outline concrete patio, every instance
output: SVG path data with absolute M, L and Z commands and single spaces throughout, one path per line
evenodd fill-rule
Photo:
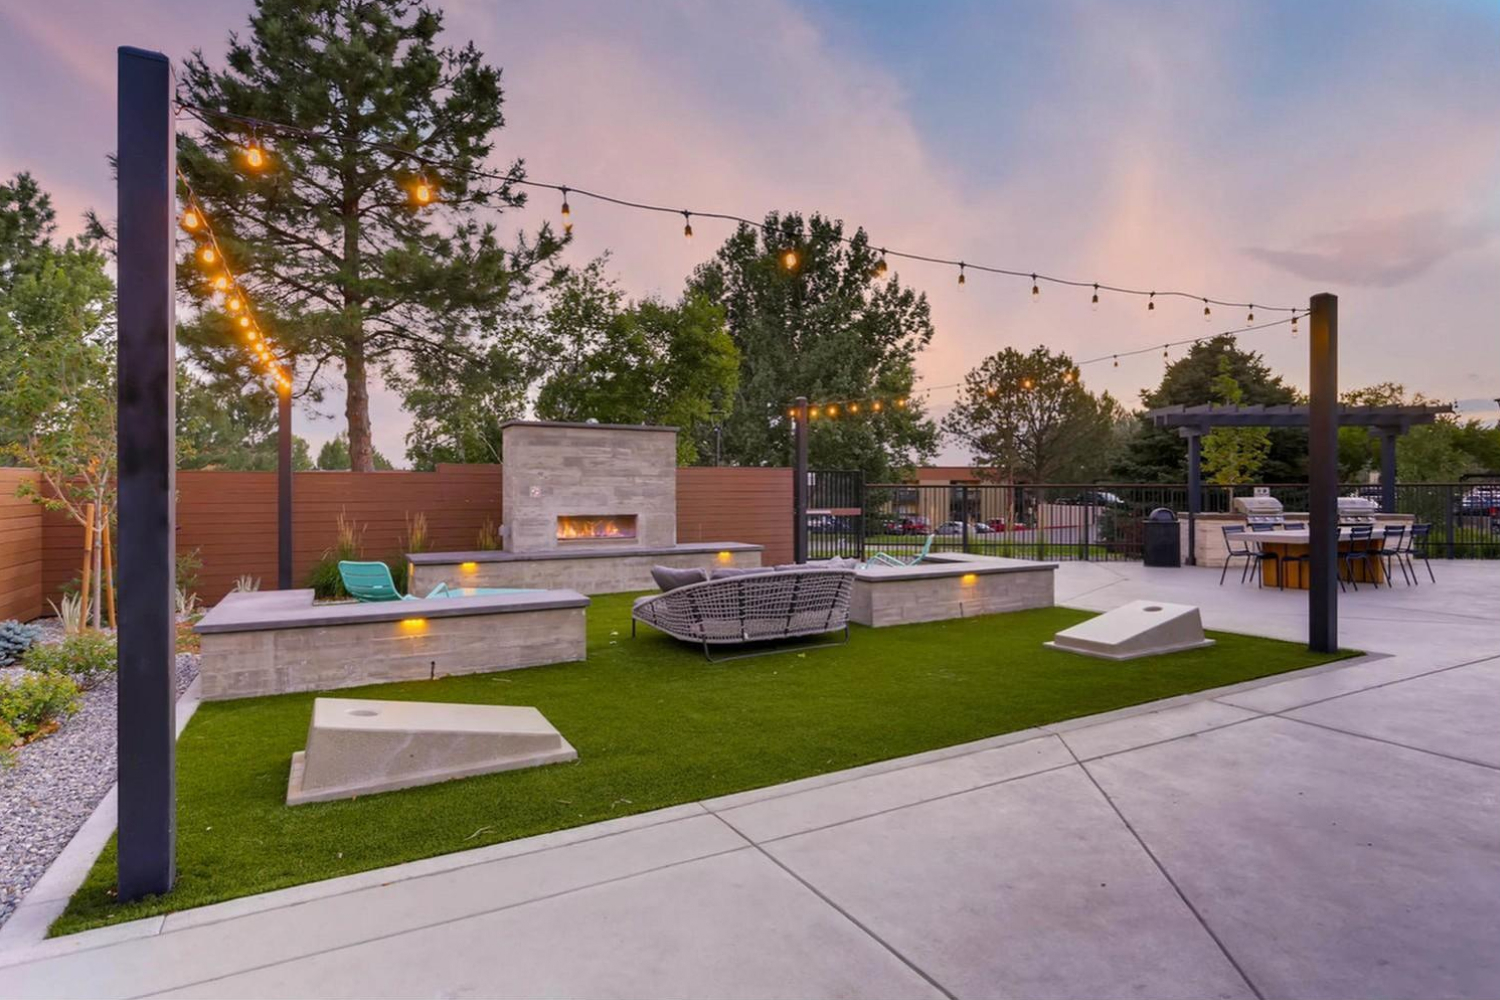
M 1500 993 L 1500 565 L 1438 563 L 1438 584 L 1352 592 L 1341 600 L 1342 641 L 1378 655 L 794 783 L 109 928 L 0 953 L 3 996 L 252 996 L 567 995 L 612 996 L 1486 997 Z M 1217 584 L 1218 570 L 1071 563 L 1057 570 L 1057 602 L 1101 611 L 1141 598 L 1200 604 L 1207 627 L 1298 639 L 1305 629 L 1306 594 Z

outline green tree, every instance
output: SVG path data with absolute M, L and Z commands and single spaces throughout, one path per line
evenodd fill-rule
M 349 443 L 345 434 L 341 432 L 321 446 L 317 459 L 316 468 L 320 471 L 347 471 L 351 469 Z M 372 450 L 374 469 L 380 471 L 388 471 L 394 468 L 391 462 L 380 453 L 377 449 Z
M 397 380 L 413 423 L 406 437 L 406 453 L 412 469 L 431 470 L 439 463 L 498 463 L 501 459 L 501 425 L 507 420 L 525 415 L 529 384 L 539 370 L 509 345 L 490 345 L 478 360 L 453 356 L 431 358 L 419 368 Z
M 1025 354 L 1010 347 L 995 353 L 967 374 L 956 403 L 943 422 L 944 431 L 968 447 L 974 467 L 1017 481 L 1037 483 L 1087 481 L 1099 478 L 1108 466 L 1115 427 L 1124 411 L 1108 392 L 1096 396 L 1081 385 L 1073 359 L 1040 346 Z
M 225 393 L 201 379 L 179 363 L 177 382 L 176 429 L 178 469 L 216 469 L 238 471 L 270 471 L 278 468 L 279 448 L 276 398 L 272 392 L 253 387 L 241 393 Z M 294 471 L 305 471 L 313 468 L 307 440 L 294 434 L 292 456 Z
M 928 301 L 895 278 L 877 274 L 880 258 L 861 229 L 846 239 L 842 223 L 819 216 L 771 213 L 762 228 L 743 226 L 727 239 L 713 259 L 700 266 L 688 283 L 688 296 L 702 295 L 723 308 L 729 332 L 740 355 L 740 375 L 723 435 L 725 460 L 741 465 L 785 465 L 791 461 L 789 405 L 801 394 L 815 403 L 911 397 L 907 407 L 887 407 L 877 416 L 817 421 L 810 426 L 810 460 L 813 467 L 861 469 L 871 481 L 893 479 L 935 451 L 937 429 L 913 392 L 915 358 L 933 337 Z
M 1255 481 L 1271 449 L 1270 432 L 1264 427 L 1219 427 L 1202 437 L 1201 464 L 1209 482 L 1221 485 L 1235 485 Z M 1219 360 L 1219 373 L 1213 384 L 1214 403 L 1236 407 L 1244 402 L 1244 392 L 1232 373 L 1233 366 L 1229 357 L 1221 356 Z
M 256 0 L 248 37 L 231 34 L 224 69 L 215 69 L 197 52 L 184 64 L 178 95 L 187 104 L 211 110 L 202 129 L 179 135 L 179 165 L 213 222 L 228 266 L 239 277 L 260 322 L 281 355 L 299 359 L 303 391 L 316 390 L 326 369 L 342 370 L 351 468 L 375 469 L 367 389 L 373 368 L 394 383 L 401 371 L 462 357 L 480 363 L 532 286 L 533 277 L 562 246 L 547 227 L 508 251 L 479 214 L 524 204 L 515 182 L 524 176 L 519 160 L 498 180 L 475 176 L 493 150 L 493 134 L 503 126 L 501 76 L 470 43 L 459 49 L 438 44 L 443 15 L 425 0 Z M 182 327 L 181 338 L 205 372 L 241 364 L 227 314 L 215 305 L 212 270 L 187 262 L 178 270 L 182 284 L 204 307 L 201 318 Z M 289 123 L 308 132 L 298 136 L 258 135 L 222 113 Z M 243 151 L 253 142 L 263 147 L 267 164 L 256 171 Z M 413 195 L 419 182 L 435 194 L 423 208 Z M 442 173 L 423 164 L 444 163 Z
M 92 248 L 69 241 L 59 246 L 53 240 L 54 214 L 47 196 L 28 174 L 18 175 L 12 183 L 0 185 L 0 451 L 10 460 L 37 470 L 42 488 L 23 483 L 18 493 L 49 509 L 63 512 L 78 524 L 94 528 L 94 593 L 91 600 L 96 628 L 100 622 L 100 578 L 102 527 L 110 521 L 115 501 L 116 437 L 113 285 L 105 271 L 103 257 Z
M 1298 393 L 1270 370 L 1259 353 L 1240 349 L 1231 335 L 1221 335 L 1193 345 L 1186 355 L 1168 366 L 1159 387 L 1140 393 L 1145 409 L 1177 405 L 1203 405 L 1214 401 L 1215 380 L 1221 375 L 1221 359 L 1228 361 L 1227 371 L 1241 389 L 1245 404 L 1277 405 L 1299 403 Z M 1155 428 L 1142 412 L 1136 417 L 1139 426 L 1128 446 L 1123 450 L 1111 471 L 1115 478 L 1128 482 L 1184 482 L 1186 478 L 1186 449 L 1184 440 L 1173 431 Z M 1273 482 L 1305 482 L 1307 477 L 1307 432 L 1302 429 L 1269 429 L 1271 446 L 1260 471 L 1265 480 Z
M 562 277 L 546 317 L 549 348 L 555 360 L 541 386 L 536 403 L 536 414 L 544 419 L 678 426 L 678 464 L 697 464 L 707 453 L 700 451 L 701 438 L 715 416 L 717 401 L 732 399 L 738 382 L 739 354 L 725 327 L 723 309 L 701 294 L 690 294 L 675 306 L 653 299 L 632 303 L 604 276 L 602 259 Z

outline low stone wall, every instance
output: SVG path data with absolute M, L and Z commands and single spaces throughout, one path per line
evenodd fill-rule
M 675 568 L 760 567 L 762 546 L 733 542 L 707 542 L 652 549 L 633 548 L 620 551 L 583 551 L 531 554 L 491 552 L 420 553 L 409 556 L 412 568 L 410 590 L 415 594 L 425 594 L 440 583 L 453 587 L 520 587 L 573 590 L 585 594 L 605 594 L 657 589 L 650 570 L 656 564 Z
M 950 619 L 1052 606 L 1054 602 L 1054 574 L 1057 564 L 972 555 L 938 554 L 913 567 L 870 567 L 857 571 L 851 602 L 851 620 L 864 626 L 877 627 Z
M 571 591 L 361 604 L 314 605 L 312 590 L 230 594 L 198 624 L 202 649 L 200 672 L 204 700 L 217 700 L 504 670 L 585 659 L 585 617 L 588 598 Z

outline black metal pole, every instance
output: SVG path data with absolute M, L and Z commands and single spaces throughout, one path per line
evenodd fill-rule
M 1201 432 L 1196 428 L 1184 430 L 1188 440 L 1188 517 L 1186 565 L 1196 565 L 1196 519 L 1201 510 Z
M 1309 648 L 1316 652 L 1332 652 L 1338 649 L 1337 603 L 1338 599 L 1337 561 L 1339 534 L 1337 514 L 1338 478 L 1337 434 L 1338 426 L 1337 333 L 1337 296 L 1327 293 L 1312 296 L 1310 307 L 1309 447 Z
M 171 890 L 175 876 L 175 416 L 175 319 L 174 315 L 175 151 L 172 69 L 165 55 L 123 46 L 118 51 L 117 171 L 118 381 L 118 493 L 120 585 L 118 603 L 118 895 L 121 902 Z
M 1381 466 L 1381 503 L 1385 513 L 1396 513 L 1396 491 L 1397 475 L 1396 444 L 1399 431 L 1394 428 L 1380 428 Z
M 808 401 L 806 397 L 798 397 L 795 402 L 793 491 L 794 509 L 794 562 L 798 564 L 806 563 L 808 546 L 807 531 L 808 491 Z
M 293 511 L 293 444 L 291 390 L 289 386 L 278 386 L 278 496 L 277 501 L 278 523 L 278 589 L 287 590 L 293 586 Z

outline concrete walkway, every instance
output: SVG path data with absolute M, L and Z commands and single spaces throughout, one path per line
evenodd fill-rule
M 1342 605 L 1344 643 L 1387 654 L 707 802 L 227 903 L 54 941 L 0 958 L 0 996 L 389 996 L 444 995 L 682 997 L 946 996 L 1149 997 L 1493 997 L 1500 987 L 1500 566 L 1441 564 L 1438 584 L 1349 594 Z M 1199 603 L 1209 626 L 1297 639 L 1305 628 L 1305 595 L 1217 584 L 1217 571 L 1066 564 L 1059 575 L 1059 602 L 1102 610 L 1139 597 Z

